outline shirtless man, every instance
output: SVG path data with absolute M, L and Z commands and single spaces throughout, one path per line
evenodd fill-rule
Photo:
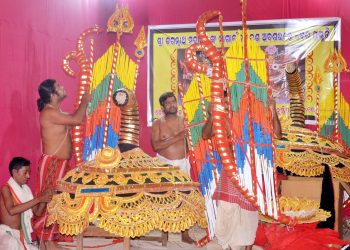
M 79 108 L 72 114 L 63 113 L 60 109 L 60 105 L 66 96 L 66 92 L 63 86 L 51 79 L 47 79 L 40 84 L 38 90 L 40 98 L 37 101 L 38 109 L 40 113 L 40 122 L 43 154 L 39 162 L 39 186 L 38 188 L 39 192 L 48 188 L 56 188 L 56 181 L 62 178 L 68 169 L 68 162 L 71 157 L 72 147 L 71 143 L 70 130 L 72 126 L 80 125 L 82 123 L 85 116 L 89 101 L 91 100 L 91 95 L 86 92 L 83 96 Z M 49 228 L 44 228 L 45 220 L 45 216 L 44 215 L 35 222 L 35 230 L 37 233 L 40 240 L 45 242 L 49 249 L 54 249 L 53 244 L 54 237 L 58 235 L 57 227 L 53 226 Z
M 151 136 L 151 141 L 153 149 L 157 152 L 157 157 L 164 162 L 170 165 L 179 166 L 182 171 L 190 175 L 190 165 L 188 160 L 186 157 L 187 146 L 186 141 L 187 130 L 185 129 L 183 117 L 178 115 L 177 101 L 175 95 L 171 92 L 166 92 L 160 96 L 159 101 L 164 113 L 163 117 L 153 122 Z M 188 230 L 182 232 L 182 241 L 191 244 L 195 242 L 189 235 Z
M 152 126 L 152 132 L 151 139 L 153 149 L 157 152 L 157 156 L 163 161 L 171 165 L 175 165 L 180 167 L 180 169 L 190 175 L 190 166 L 186 158 L 186 137 L 187 131 L 184 126 L 184 121 L 183 117 L 178 115 L 177 101 L 175 95 L 171 92 L 166 92 L 160 96 L 159 101 L 161 106 L 164 113 L 164 116 L 154 122 Z
M 30 163 L 27 159 L 20 157 L 14 157 L 10 163 L 9 169 L 11 177 L 7 183 L 1 188 L 0 205 L 0 249 L 38 249 L 36 246 L 32 244 L 31 233 L 33 231 L 31 223 L 31 219 L 34 213 L 36 216 L 40 216 L 44 212 L 46 205 L 52 198 L 52 194 L 51 190 L 46 191 L 39 196 L 34 198 L 30 189 L 26 184 L 30 176 Z
M 53 155 L 60 159 L 70 159 L 72 149 L 71 144 L 71 140 L 69 132 L 70 127 L 73 126 L 79 125 L 83 122 L 88 104 L 91 99 L 91 95 L 87 93 L 83 95 L 79 108 L 72 114 L 68 114 L 61 111 L 60 108 L 61 103 L 66 96 L 66 92 L 63 86 L 58 83 L 55 80 L 49 79 L 41 83 L 38 90 L 40 97 L 37 101 L 38 107 L 40 114 L 40 122 L 43 151 L 43 154 L 48 155 Z

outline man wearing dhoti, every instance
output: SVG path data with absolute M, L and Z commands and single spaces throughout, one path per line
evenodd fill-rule
M 30 163 L 27 159 L 20 157 L 14 157 L 10 163 L 9 168 L 11 177 L 1 190 L 0 207 L 0 249 L 15 250 L 21 250 L 26 249 L 30 250 L 39 248 L 32 242 L 31 234 L 33 231 L 31 221 L 33 214 L 40 216 L 43 212 L 46 206 L 46 203 L 52 199 L 52 193 L 50 189 L 44 192 L 39 196 L 35 198 L 26 183 L 30 177 Z

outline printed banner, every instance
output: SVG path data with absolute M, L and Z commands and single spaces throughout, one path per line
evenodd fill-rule
M 269 67 L 270 82 L 277 104 L 279 115 L 282 121 L 289 118 L 289 104 L 288 87 L 285 81 L 284 69 L 287 63 L 294 61 L 298 63 L 305 91 L 305 107 L 306 123 L 310 125 L 316 124 L 316 120 L 319 119 L 319 126 L 322 127 L 331 121 L 334 106 L 333 75 L 324 71 L 325 60 L 334 49 L 340 47 L 340 18 L 324 18 L 320 19 L 306 19 L 272 20 L 248 22 L 248 31 L 250 39 L 254 39 L 265 52 Z M 183 83 L 185 93 L 194 76 L 188 70 L 184 60 L 184 51 L 192 44 L 198 42 L 194 24 L 187 25 L 165 25 L 148 27 L 148 110 L 148 125 L 150 126 L 153 120 L 162 116 L 162 111 L 158 100 L 160 95 L 167 91 L 173 91 L 178 97 L 178 82 Z M 225 48 L 229 48 L 231 43 L 237 39 L 242 39 L 242 29 L 241 22 L 232 22 L 223 24 L 223 36 L 220 35 L 219 25 L 215 23 L 207 24 L 207 34 L 211 41 L 218 47 L 222 46 L 222 40 Z M 203 61 L 208 60 L 199 52 L 197 57 Z M 179 102 L 179 113 L 181 109 Z

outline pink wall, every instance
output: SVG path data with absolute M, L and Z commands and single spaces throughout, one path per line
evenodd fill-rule
M 0 185 L 8 179 L 8 163 L 12 157 L 20 155 L 29 158 L 32 162 L 32 174 L 31 186 L 35 186 L 36 176 L 36 163 L 40 155 L 40 136 L 36 104 L 38 83 L 47 78 L 55 78 L 65 86 L 69 94 L 62 107 L 64 111 L 72 111 L 72 107 L 75 100 L 77 81 L 66 76 L 61 67 L 62 58 L 68 52 L 74 49 L 78 35 L 85 29 L 96 24 L 104 28 L 109 16 L 113 13 L 117 0 L 38 0 L 32 1 L 12 0 L 2 0 L 0 11 L 0 82 L 1 86 L 0 95 L 1 120 L 0 125 L 0 150 L 1 154 L 0 165 L 2 172 L 0 179 Z M 222 11 L 225 21 L 237 21 L 241 20 L 240 0 L 130 0 L 121 2 L 127 4 L 135 22 L 134 35 L 136 35 L 142 25 L 174 24 L 179 23 L 194 23 L 200 14 L 209 9 L 217 9 Z M 350 41 L 350 19 L 348 15 L 350 8 L 350 0 L 248 0 L 248 20 L 278 19 L 320 17 L 342 17 L 342 51 L 345 58 L 349 60 L 350 56 L 350 47 L 346 46 Z M 154 154 L 150 146 L 150 131 L 146 124 L 146 119 L 147 61 L 145 57 L 142 62 L 137 90 L 137 95 L 140 105 L 141 139 L 141 146 L 148 154 Z M 123 35 L 122 44 L 129 44 L 126 49 L 131 56 L 134 52 L 133 43 L 135 36 Z M 99 37 L 96 42 L 102 47 L 101 51 L 114 40 L 114 35 Z M 345 86 L 350 82 L 349 74 L 343 74 L 341 83 L 345 95 L 350 102 L 350 90 L 346 90 Z

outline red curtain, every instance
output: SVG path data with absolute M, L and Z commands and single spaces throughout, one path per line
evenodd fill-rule
M 9 177 L 8 164 L 13 156 L 24 156 L 32 161 L 32 178 L 30 185 L 35 187 L 37 162 L 41 152 L 38 113 L 36 105 L 37 93 L 37 87 L 41 81 L 47 78 L 54 78 L 64 85 L 69 95 L 61 107 L 65 111 L 71 111 L 75 100 L 77 81 L 65 75 L 61 67 L 62 59 L 67 52 L 75 49 L 76 40 L 82 31 L 96 24 L 104 28 L 109 17 L 114 12 L 117 0 L 37 0 L 33 1 L 13 0 L 2 0 L 0 8 L 0 108 L 1 112 L 0 133 L 0 164 L 2 172 L 0 179 L 2 185 Z M 128 5 L 135 22 L 134 34 L 137 34 L 142 25 L 148 25 L 186 23 L 195 23 L 200 14 L 209 9 L 217 9 L 222 11 L 225 21 L 237 21 L 241 20 L 240 0 L 127 0 L 118 2 Z M 350 10 L 350 0 L 248 0 L 248 20 L 253 20 L 319 17 L 342 17 L 342 52 L 346 60 L 350 58 L 349 40 L 350 18 L 347 14 Z M 154 155 L 150 145 L 150 130 L 146 125 L 147 81 L 146 68 L 147 58 L 144 58 L 140 66 L 140 74 L 136 92 L 140 104 L 141 146 L 147 153 Z M 115 40 L 114 34 L 99 38 L 97 45 L 101 47 L 95 56 Z M 123 35 L 122 42 L 131 56 L 134 52 L 133 42 L 135 36 Z M 348 74 L 342 74 L 342 86 L 349 84 L 350 79 Z M 343 87 L 343 93 L 350 101 L 350 91 Z

